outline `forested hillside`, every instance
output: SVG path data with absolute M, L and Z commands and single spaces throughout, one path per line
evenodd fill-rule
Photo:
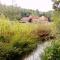
M 23 17 L 31 15 L 34 16 L 39 16 L 44 15 L 51 16 L 52 11 L 46 12 L 41 12 L 38 10 L 26 9 L 20 8 L 22 7 L 12 6 L 8 6 L 0 4 L 0 16 L 5 16 L 5 17 L 10 19 L 11 20 L 19 20 Z

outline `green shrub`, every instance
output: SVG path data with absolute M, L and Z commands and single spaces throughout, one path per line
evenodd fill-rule
M 50 47 L 46 48 L 44 54 L 42 56 L 42 60 L 60 60 L 60 40 L 55 40 L 57 41 L 53 41 Z
M 55 25 L 57 33 L 60 33 L 60 11 L 56 10 L 58 11 L 54 11 L 52 18 L 53 21 Z

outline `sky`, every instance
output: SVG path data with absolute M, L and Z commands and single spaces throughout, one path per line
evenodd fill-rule
M 38 9 L 39 11 L 46 12 L 52 10 L 52 4 L 53 4 L 51 0 L 13 0 L 13 5 L 16 5 L 21 7 L 22 8 L 31 9 L 35 10 Z M 0 0 L 1 3 L 7 5 L 12 5 L 12 0 Z

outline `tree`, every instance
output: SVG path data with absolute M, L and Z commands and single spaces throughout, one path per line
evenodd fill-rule
M 60 0 L 53 0 L 54 4 L 53 3 L 54 8 L 54 12 L 52 18 L 53 19 L 57 29 L 57 32 L 60 33 Z
M 55 10 L 60 10 L 60 0 L 51 0 L 54 2 L 53 7 Z

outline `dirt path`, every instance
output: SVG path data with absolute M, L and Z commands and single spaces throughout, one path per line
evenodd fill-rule
M 43 43 L 39 45 L 38 45 L 37 49 L 29 56 L 24 59 L 25 60 L 41 60 L 41 56 L 44 51 L 45 48 L 49 46 L 50 42 L 47 42 L 47 41 Z

